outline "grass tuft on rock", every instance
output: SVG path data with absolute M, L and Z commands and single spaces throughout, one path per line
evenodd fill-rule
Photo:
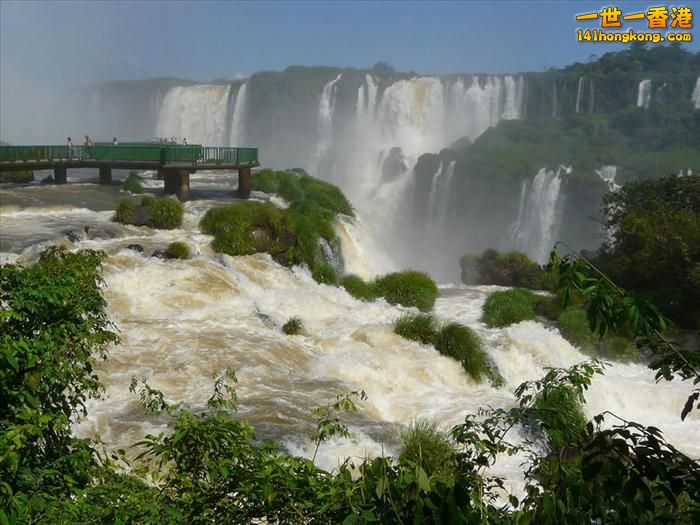
M 190 251 L 187 245 L 182 242 L 177 241 L 169 244 L 167 248 L 167 252 L 172 258 L 179 259 L 190 259 Z
M 599 339 L 590 329 L 586 311 L 574 306 L 569 306 L 562 311 L 557 320 L 556 323 L 562 336 L 575 346 L 587 353 L 595 352 Z
M 149 207 L 147 212 L 155 227 L 163 229 L 174 229 L 178 227 L 182 224 L 182 220 L 184 213 L 184 209 L 182 205 L 178 200 L 172 198 L 165 197 L 156 199 Z
M 380 297 L 370 283 L 368 283 L 358 276 L 354 274 L 350 274 L 343 277 L 340 281 L 341 286 L 345 288 L 348 293 L 358 300 L 367 301 L 372 301 Z
M 136 173 L 132 172 L 122 183 L 122 190 L 127 191 L 133 194 L 141 194 L 145 193 L 145 189 L 141 183 L 141 179 Z
M 135 218 L 136 214 L 136 204 L 130 199 L 121 199 L 118 204 L 115 213 L 115 220 L 118 222 L 127 224 L 133 222 Z
M 453 484 L 457 467 L 457 453 L 454 445 L 450 439 L 448 433 L 439 428 L 435 423 L 427 421 L 418 421 L 411 424 L 400 432 L 400 436 L 402 445 L 399 451 L 399 462 L 411 461 L 421 466 L 428 476 L 434 476 L 449 485 Z
M 444 324 L 438 331 L 435 340 L 435 348 L 442 354 L 453 358 L 460 362 L 467 373 L 476 381 L 481 381 L 486 377 L 490 376 L 486 355 L 483 350 L 481 341 L 477 334 L 467 327 L 458 323 L 452 322 Z
M 393 332 L 407 339 L 419 342 L 428 345 L 434 345 L 437 337 L 438 330 L 437 321 L 432 315 L 426 314 L 405 314 L 393 322 Z
M 511 290 L 495 292 L 488 297 L 483 308 L 483 321 L 488 325 L 494 327 L 502 327 L 525 320 L 532 320 L 536 318 L 535 307 L 539 299 L 533 293 L 528 290 L 517 288 Z
M 377 279 L 373 282 L 373 287 L 376 287 L 377 293 L 383 297 L 391 304 L 398 304 L 409 307 L 414 306 L 424 312 L 430 311 L 433 307 L 438 295 L 438 289 L 436 284 L 426 273 L 410 270 L 399 272 L 391 273 Z
M 338 278 L 337 273 L 334 267 L 329 264 L 325 263 L 317 263 L 312 270 L 312 276 L 314 280 L 320 284 L 335 285 L 338 283 Z
M 282 326 L 282 331 L 287 335 L 300 335 L 304 333 L 304 328 L 302 320 L 299 317 L 293 316 Z

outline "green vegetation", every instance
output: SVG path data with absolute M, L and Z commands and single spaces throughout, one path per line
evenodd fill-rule
M 0 183 L 26 183 L 34 181 L 34 175 L 32 171 L 26 170 L 28 171 L 0 171 Z
M 563 446 L 578 441 L 585 433 L 585 428 L 587 421 L 582 408 L 582 401 L 575 390 L 571 386 L 562 385 L 547 391 L 544 391 L 537 396 L 534 407 L 534 411 L 548 438 L 551 447 L 555 450 L 560 450 Z
M 312 271 L 312 276 L 315 281 L 321 284 L 338 285 L 338 278 L 337 273 L 334 267 L 329 264 L 325 263 L 316 264 Z
M 167 248 L 168 253 L 172 258 L 179 259 L 190 259 L 190 251 L 187 245 L 182 242 L 176 241 L 169 244 Z
M 282 326 L 282 331 L 287 335 L 298 335 L 304 333 L 304 326 L 302 321 L 299 317 L 293 316 Z
M 517 288 L 511 290 L 495 292 L 489 296 L 484 305 L 483 321 L 488 325 L 494 327 L 502 327 L 525 320 L 534 320 L 536 317 L 535 307 L 538 302 L 538 297 L 528 290 Z
M 114 220 L 125 224 L 144 225 L 155 228 L 166 229 L 174 229 L 181 225 L 184 213 L 184 209 L 182 205 L 178 200 L 166 197 L 156 199 L 151 196 L 144 196 L 138 205 L 133 199 L 122 199 L 119 203 L 116 210 Z
M 437 351 L 460 362 L 465 370 L 475 381 L 480 382 L 484 377 L 489 378 L 492 382 L 497 381 L 498 373 L 488 365 L 486 356 L 479 338 L 472 330 L 465 326 L 454 322 L 444 324 L 440 326 L 435 318 L 428 314 L 405 314 L 393 322 L 393 329 L 395 333 L 407 339 L 434 346 Z
M 430 311 L 433 307 L 438 295 L 438 289 L 435 283 L 426 273 L 409 270 L 392 273 L 376 279 L 372 285 L 380 296 L 384 297 L 390 304 L 400 304 L 406 306 L 414 306 L 423 312 Z
M 122 184 L 122 190 L 127 191 L 133 194 L 141 194 L 145 193 L 145 190 L 141 183 L 141 179 L 136 172 L 130 172 L 129 176 L 126 178 Z
M 488 249 L 480 256 L 465 255 L 461 258 L 460 263 L 462 270 L 462 280 L 464 284 L 475 285 L 496 285 L 535 289 L 551 289 L 552 281 L 538 264 L 529 259 L 525 253 L 514 251 L 500 254 L 496 249 Z
M 373 301 L 379 297 L 371 283 L 368 283 L 358 276 L 353 274 L 349 274 L 341 278 L 340 285 L 345 288 L 348 293 L 358 300 L 367 301 Z
M 456 474 L 457 464 L 456 456 L 457 452 L 447 432 L 440 429 L 435 423 L 427 421 L 418 421 L 412 423 L 401 431 L 400 436 L 402 444 L 398 456 L 400 462 L 410 461 L 421 467 L 429 477 L 439 479 L 449 485 L 453 483 Z
M 673 522 L 692 523 L 700 506 L 700 465 L 665 442 L 659 431 L 603 413 L 584 426 L 579 404 L 594 375 L 603 371 L 595 361 L 549 371 L 543 379 L 524 383 L 515 390 L 516 404 L 510 409 L 484 409 L 479 415 L 467 414 L 463 423 L 453 428 L 449 438 L 429 423 L 415 424 L 401 436 L 404 444 L 399 457 L 346 461 L 330 474 L 306 459 L 291 456 L 274 446 L 257 444 L 251 424 L 230 414 L 238 408 L 232 371 L 218 379 L 204 409 L 168 404 L 163 394 L 144 383 L 132 382 L 132 391 L 138 395 L 146 415 L 168 423 L 168 432 L 147 436 L 137 444 L 144 453 L 130 464 L 119 450 L 105 458 L 94 441 L 72 437 L 71 427 L 84 413 L 84 402 L 99 395 L 103 389 L 94 371 L 95 362 L 116 339 L 104 311 L 99 269 L 103 254 L 87 251 L 72 253 L 49 249 L 36 264 L 25 269 L 10 265 L 0 267 L 0 464 L 0 522 L 5 523 L 356 523 L 499 523 L 589 523 L 594 520 L 611 524 Z M 357 411 L 353 398 L 366 399 L 364 392 L 338 394 L 337 401 L 315 410 L 317 424 L 313 439 L 318 447 L 331 437 L 349 435 L 344 413 Z M 511 495 L 504 481 L 485 471 L 499 455 L 523 454 L 525 486 L 523 499 Z M 544 452 L 531 441 L 509 443 L 510 430 L 524 425 L 547 434 L 553 453 Z M 639 309 L 639 328 L 659 326 L 649 309 Z M 610 310 L 594 310 L 605 327 L 616 319 Z M 684 360 L 672 357 L 664 361 L 669 370 L 680 371 Z M 564 262 L 558 265 L 563 279 L 576 278 Z M 511 507 L 506 509 L 495 496 L 508 496 Z M 590 289 L 592 282 L 576 282 Z
M 435 348 L 442 354 L 453 358 L 460 362 L 467 373 L 477 382 L 490 375 L 487 363 L 486 356 L 479 338 L 472 330 L 465 326 L 457 323 L 451 322 L 444 325 L 437 331 L 435 342 Z
M 423 344 L 430 345 L 434 345 L 436 341 L 438 330 L 437 321 L 431 314 L 404 314 L 393 322 L 393 331 L 397 334 L 407 339 L 417 341 Z
M 670 177 L 628 184 L 605 197 L 606 210 L 608 219 L 607 226 L 613 237 L 612 242 L 602 248 L 595 262 L 601 269 L 622 286 L 635 291 L 655 304 L 679 326 L 695 329 L 700 328 L 700 177 Z
M 184 212 L 183 207 L 179 200 L 171 198 L 163 197 L 154 200 L 148 208 L 148 215 L 156 228 L 167 229 L 173 229 L 177 228 L 181 225 Z

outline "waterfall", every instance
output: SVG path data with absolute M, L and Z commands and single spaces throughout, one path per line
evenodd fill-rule
M 700 109 L 700 76 L 698 76 L 693 91 L 691 95 L 691 101 L 693 104 L 695 109 Z
M 575 111 L 576 113 L 580 113 L 581 101 L 582 95 L 585 77 L 581 76 L 578 81 L 577 92 Z
M 603 165 L 599 170 L 595 170 L 596 174 L 605 182 L 608 187 L 609 191 L 617 191 L 621 186 L 614 181 L 617 175 L 618 166 L 613 165 Z
M 247 91 L 248 82 L 244 82 L 240 87 L 237 93 L 234 105 L 232 121 L 231 134 L 229 142 L 232 146 L 240 146 L 244 144 L 244 132 Z
M 559 166 L 556 171 L 545 168 L 540 169 L 531 181 L 525 181 L 521 188 L 521 197 L 517 220 L 511 227 L 510 243 L 513 248 L 525 252 L 534 260 L 540 263 L 545 263 L 556 239 L 558 232 L 564 204 L 564 199 L 561 192 L 562 175 L 571 173 L 571 167 Z
M 638 86 L 637 107 L 648 109 L 650 103 L 651 97 L 651 79 L 645 79 L 641 80 Z
M 176 137 L 179 141 L 186 137 L 190 144 L 200 144 L 221 145 L 226 143 L 226 119 L 228 99 L 230 89 L 230 85 L 195 85 L 197 86 L 177 87 L 169 89 L 163 101 L 156 126 L 155 134 L 159 137 Z
M 332 121 L 335 104 L 335 99 L 336 85 L 341 78 L 342 74 L 338 74 L 336 78 L 325 85 L 322 92 L 319 104 L 318 127 L 318 137 L 316 146 L 312 154 L 310 172 L 314 176 L 319 177 L 318 169 L 332 143 Z

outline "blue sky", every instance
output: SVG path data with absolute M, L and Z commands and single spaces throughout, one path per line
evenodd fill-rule
M 400 70 L 413 70 L 420 73 L 540 71 L 550 66 L 562 66 L 616 49 L 613 44 L 578 44 L 575 39 L 576 27 L 598 28 L 597 22 L 575 22 L 574 14 L 598 10 L 605 5 L 617 5 L 624 12 L 643 10 L 650 5 L 676 5 L 662 2 L 421 2 L 211 2 L 130 1 L 108 2 L 18 2 L 3 0 L 0 4 L 0 74 L 5 88 L 15 90 L 39 82 L 75 86 L 117 79 L 133 79 L 158 76 L 174 76 L 206 81 L 219 77 L 230 78 L 263 70 L 280 70 L 293 64 L 368 67 L 382 59 Z M 686 48 L 700 51 L 700 31 L 694 30 L 695 42 Z M 643 30 L 643 22 L 626 22 L 636 29 Z M 700 4 L 688 2 L 695 5 L 700 24 Z

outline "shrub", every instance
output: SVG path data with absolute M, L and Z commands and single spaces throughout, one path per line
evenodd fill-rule
M 154 200 L 148 209 L 149 216 L 155 227 L 166 229 L 174 229 L 181 225 L 184 212 L 183 206 L 178 200 L 166 197 L 162 197 Z
M 393 322 L 393 332 L 409 340 L 417 341 L 423 344 L 430 345 L 434 344 L 437 336 L 437 322 L 433 316 L 428 314 L 405 314 Z
M 179 259 L 188 259 L 190 256 L 190 251 L 188 247 L 185 243 L 176 241 L 169 244 L 167 248 L 168 253 L 174 258 Z
M 329 284 L 334 285 L 338 283 L 338 279 L 336 271 L 334 267 L 329 264 L 325 263 L 320 263 L 315 265 L 312 271 L 312 276 L 315 281 L 321 284 Z
M 621 361 L 638 361 L 640 358 L 640 352 L 634 341 L 622 336 L 610 336 L 603 339 L 600 344 L 600 354 L 604 357 Z
M 487 249 L 481 256 L 465 255 L 459 260 L 462 268 L 462 281 L 466 284 L 489 284 L 536 289 L 553 289 L 556 284 L 556 276 L 550 276 L 536 263 L 529 259 L 527 255 L 521 252 L 514 251 L 506 253 L 501 253 L 494 249 Z
M 133 194 L 141 194 L 145 193 L 145 190 L 141 183 L 141 180 L 135 172 L 129 174 L 122 184 L 122 190 L 127 191 Z
M 32 171 L 0 171 L 0 183 L 26 183 L 34 181 L 34 175 Z
M 596 335 L 590 330 L 586 311 L 574 306 L 569 306 L 560 314 L 557 320 L 557 325 L 563 337 L 571 343 L 586 352 L 594 352 L 597 346 L 598 340 Z
M 267 169 L 252 173 L 251 182 L 252 191 L 253 190 L 271 194 L 278 193 L 279 187 L 277 182 L 277 178 L 274 171 Z
M 537 296 L 528 290 L 516 288 L 511 290 L 495 292 L 489 296 L 484 305 L 484 310 L 483 321 L 488 325 L 494 327 L 502 327 L 525 320 L 531 320 L 536 318 L 534 307 L 538 301 Z
M 486 356 L 482 348 L 481 342 L 479 338 L 472 330 L 465 326 L 454 322 L 443 325 L 438 331 L 435 340 L 435 348 L 442 354 L 453 358 L 460 362 L 467 373 L 476 381 L 481 381 L 484 377 L 489 375 Z
M 141 200 L 141 206 L 148 207 L 153 206 L 151 205 L 155 202 L 155 198 L 151 195 L 144 195 Z
M 534 406 L 535 417 L 539 420 L 552 448 L 556 450 L 566 445 L 574 442 L 584 434 L 587 421 L 582 408 L 581 402 L 573 388 L 567 385 L 560 385 L 539 394 Z
M 426 421 L 418 421 L 411 424 L 401 432 L 400 436 L 402 444 L 399 450 L 399 462 L 411 461 L 421 466 L 428 476 L 434 476 L 441 479 L 448 485 L 452 485 L 455 477 L 457 465 L 456 450 L 447 433 L 439 428 L 435 423 Z
M 351 274 L 343 277 L 340 281 L 341 286 L 343 286 L 350 295 L 357 299 L 365 301 L 372 301 L 380 297 L 370 283 L 365 282 L 363 279 L 356 275 Z
M 406 271 L 388 274 L 375 280 L 373 286 L 376 287 L 378 293 L 382 296 L 391 304 L 400 304 L 406 306 L 414 306 L 423 311 L 428 311 L 432 309 L 438 294 L 438 289 L 435 283 L 426 273 L 408 270 Z
M 119 201 L 115 214 L 114 220 L 118 222 L 127 224 L 132 222 L 135 218 L 136 214 L 136 206 L 132 200 L 128 199 L 123 199 Z
M 303 322 L 299 317 L 293 316 L 282 326 L 282 331 L 287 335 L 298 335 L 303 334 L 304 330 Z

